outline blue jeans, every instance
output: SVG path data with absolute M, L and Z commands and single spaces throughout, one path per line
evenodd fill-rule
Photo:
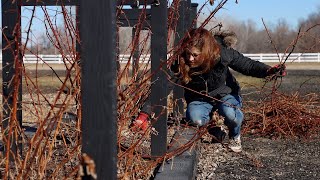
M 229 131 L 229 137 L 232 138 L 238 137 L 240 135 L 241 125 L 243 121 L 244 116 L 241 110 L 240 109 L 242 106 L 242 100 L 240 96 L 238 95 L 233 95 L 229 94 L 220 99 L 223 102 L 217 102 L 213 105 L 207 102 L 197 101 L 193 101 L 188 104 L 186 114 L 187 119 L 192 123 L 196 125 L 201 126 L 206 125 L 211 119 L 211 113 L 216 110 L 218 110 L 219 115 L 223 116 L 225 118 L 224 122 L 227 127 L 228 127 Z

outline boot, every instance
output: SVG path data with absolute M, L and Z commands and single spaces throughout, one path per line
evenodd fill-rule
M 216 127 L 213 127 L 209 129 L 208 130 L 209 134 L 213 136 L 211 143 L 222 143 L 226 136 L 226 133 L 223 127 L 218 126 L 214 126 Z

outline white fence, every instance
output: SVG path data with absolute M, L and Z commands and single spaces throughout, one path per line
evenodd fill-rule
M 28 54 L 23 57 L 24 64 L 25 63 L 29 63 L 31 64 L 40 63 L 40 64 L 45 62 L 49 64 L 61 64 L 63 63 L 63 59 L 62 55 L 54 55 L 40 54 L 36 55 Z M 0 63 L 2 63 L 2 53 L 0 56 Z M 70 55 L 69 57 L 66 58 L 70 58 Z
M 45 62 L 51 64 L 61 64 L 63 63 L 63 59 L 62 55 L 53 55 L 39 54 L 38 56 L 34 55 L 25 55 L 23 58 L 24 63 L 41 63 Z M 298 62 L 296 63 L 305 62 L 320 62 L 320 53 L 292 53 L 288 59 L 287 62 Z M 244 54 L 244 56 L 251 58 L 251 59 L 263 62 L 279 62 L 279 58 L 281 59 L 285 59 L 287 55 L 288 54 L 279 54 L 279 57 L 277 54 L 265 53 L 263 54 Z M 130 55 L 126 54 L 120 54 L 119 59 L 120 63 L 127 63 L 129 59 Z M 147 54 L 146 55 L 142 55 L 140 58 L 140 63 L 146 63 L 150 60 L 150 56 L 151 55 Z M 0 63 L 2 63 L 2 55 L 0 55 Z M 71 58 L 70 56 L 66 57 L 70 62 Z
M 290 54 L 290 57 L 288 57 L 287 62 L 298 62 L 296 63 L 304 62 L 320 62 L 320 53 L 294 53 Z M 243 54 L 246 56 L 251 58 L 252 59 L 263 62 L 279 62 L 279 59 L 284 60 L 285 60 L 288 55 L 289 54 L 279 54 L 279 56 L 276 54 L 266 53 L 264 54 Z
M 298 62 L 296 63 L 305 62 L 320 62 L 320 53 L 293 53 L 289 56 L 291 57 L 288 57 L 287 62 Z M 244 54 L 244 56 L 251 58 L 251 59 L 263 62 L 279 62 L 279 59 L 283 59 L 282 60 L 286 59 L 286 58 L 288 54 L 279 54 L 279 56 L 275 53 L 263 53 L 259 54 Z M 127 63 L 129 59 L 130 55 L 120 55 L 119 58 L 120 62 L 123 63 Z M 150 55 L 143 55 L 142 57 L 141 55 L 140 61 L 141 63 L 145 63 L 149 61 Z

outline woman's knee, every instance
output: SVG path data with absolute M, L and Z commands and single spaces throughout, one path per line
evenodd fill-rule
M 225 123 L 226 125 L 237 126 L 241 125 L 243 121 L 244 117 L 243 113 L 239 108 L 235 107 L 226 106 L 221 109 L 220 108 L 219 114 L 223 116 L 225 119 Z
M 193 123 L 199 126 L 202 126 L 206 124 L 206 119 L 204 119 L 204 114 L 201 110 L 195 109 L 191 111 L 188 111 L 187 113 L 187 117 L 190 122 L 191 120 L 191 123 Z
M 186 111 L 187 118 L 190 122 L 196 125 L 201 126 L 202 126 L 208 123 L 210 119 L 210 113 L 213 107 L 212 105 L 206 102 L 198 101 L 194 101 L 190 103 L 189 103 L 187 107 L 187 113 Z
M 220 100 L 224 101 L 220 104 L 219 103 L 218 110 L 219 114 L 225 117 L 225 123 L 226 125 L 237 126 L 241 125 L 241 124 L 243 120 L 244 116 L 241 110 L 242 102 L 241 97 L 237 95 L 227 95 Z
M 207 115 L 207 113 L 200 109 L 191 109 L 193 110 L 188 110 L 186 116 L 187 114 L 187 119 L 192 123 L 199 126 L 202 126 L 209 122 L 209 115 Z

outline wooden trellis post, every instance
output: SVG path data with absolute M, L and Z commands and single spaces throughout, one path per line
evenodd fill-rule
M 2 37 L 2 53 L 3 57 L 2 62 L 3 98 L 2 107 L 3 105 L 3 118 L 2 125 L 3 129 L 8 130 L 9 125 L 13 123 L 19 123 L 15 125 L 22 127 L 22 107 L 21 103 L 22 99 L 22 58 L 20 50 L 21 42 L 21 6 L 46 6 L 77 5 L 79 0 L 58 1 L 46 0 L 40 1 L 36 0 L 22 1 L 2 0 L 2 26 L 3 30 Z M 13 132 L 9 135 L 6 131 L 5 134 L 10 136 L 10 150 L 14 152 L 18 152 L 18 148 L 22 153 L 22 145 L 20 141 L 21 137 L 17 132 Z M 13 107 L 16 107 L 16 115 L 12 114 Z M 12 119 L 15 115 L 17 119 Z M 19 87 L 14 89 L 14 86 Z
M 153 108 L 153 112 L 159 116 L 157 121 L 155 122 L 153 126 L 158 133 L 157 135 L 152 134 L 151 139 L 151 154 L 154 156 L 161 156 L 165 154 L 167 150 L 167 108 L 166 110 L 167 102 L 167 98 L 166 98 L 168 94 L 167 89 L 168 84 L 166 75 L 158 68 L 160 67 L 164 69 L 166 68 L 166 63 L 162 63 L 167 60 L 167 10 L 167 0 L 161 0 L 159 6 L 151 8 L 151 28 L 152 32 L 151 41 L 151 71 L 156 73 L 152 78 L 151 82 L 154 82 L 151 87 L 151 104 Z
M 21 9 L 17 1 L 13 2 L 4 0 L 2 0 L 2 43 L 2 78 L 3 98 L 2 102 L 3 110 L 3 117 L 2 124 L 3 130 L 7 140 L 10 141 L 10 147 L 5 146 L 5 154 L 9 149 L 16 155 L 18 155 L 18 148 L 21 154 L 22 148 L 21 141 L 21 137 L 16 130 L 17 128 L 11 130 L 7 127 L 13 127 L 22 126 L 22 111 L 21 107 L 22 93 L 22 75 L 21 77 L 22 67 L 21 69 L 22 58 L 20 54 L 21 36 Z M 16 112 L 12 111 L 15 109 Z
M 79 24 L 78 20 L 80 19 L 80 23 L 82 54 L 82 60 L 83 66 L 82 71 L 83 121 L 83 150 L 95 160 L 97 174 L 99 179 L 116 179 L 117 168 L 116 167 L 116 100 L 116 49 L 115 36 L 116 32 L 115 17 L 116 2 L 112 1 L 95 1 L 80 0 L 81 5 L 78 12 L 82 12 L 81 17 L 77 13 L 77 24 Z M 44 6 L 79 5 L 79 0 L 56 1 L 46 0 L 40 1 L 36 0 L 22 1 L 12 1 L 2 0 L 2 25 L 3 29 L 2 46 L 3 59 L 2 63 L 3 67 L 3 105 L 4 114 L 2 124 L 4 129 L 9 126 L 12 106 L 17 106 L 18 110 L 16 116 L 21 127 L 22 122 L 21 99 L 22 94 L 21 81 L 21 76 L 19 76 L 18 86 L 18 90 L 13 88 L 13 83 L 9 83 L 15 75 L 20 74 L 16 62 L 22 61 L 19 49 L 21 38 L 20 26 L 21 16 L 20 17 L 21 6 Z M 16 139 L 12 139 L 10 148 L 13 152 L 17 151 Z M 13 94 L 16 93 L 18 98 L 16 102 L 13 101 Z M 78 49 L 80 44 L 76 44 Z
M 188 29 L 192 28 L 196 28 L 197 26 L 196 22 L 191 26 L 193 21 L 196 17 L 197 13 L 197 8 L 198 4 L 196 3 L 191 3 L 191 0 L 181 0 L 179 8 L 177 13 L 180 15 L 176 15 L 179 17 L 177 24 L 177 30 L 175 36 L 175 45 L 178 45 L 179 41 L 183 38 Z M 175 114 L 175 117 L 179 117 L 177 118 L 179 119 L 185 116 L 184 109 L 184 105 L 182 100 L 184 91 L 182 87 L 175 86 L 173 89 L 174 100 L 178 100 L 177 105 L 174 110 Z
M 103 0 L 104 1 L 92 0 L 80 0 L 80 26 L 81 48 L 82 78 L 82 88 L 81 86 L 82 98 L 82 152 L 88 154 L 95 162 L 98 179 L 117 179 L 117 130 L 116 119 L 117 115 L 116 86 L 116 24 L 116 5 L 115 1 Z

